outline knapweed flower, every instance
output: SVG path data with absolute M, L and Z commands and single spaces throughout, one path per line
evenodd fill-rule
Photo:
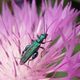
M 71 80 L 75 77 L 80 79 L 80 52 L 78 49 L 77 51 L 75 50 L 76 46 L 79 46 L 80 48 L 80 25 L 77 25 L 76 22 L 76 18 L 80 13 L 80 12 L 76 10 L 71 8 L 71 3 L 68 3 L 64 8 L 63 5 L 63 0 L 58 4 L 57 1 L 55 2 L 54 7 L 52 5 L 50 1 L 49 1 L 48 5 L 45 1 L 46 0 L 42 0 L 40 15 L 38 15 L 37 10 L 35 3 L 35 0 L 33 0 L 31 5 L 25 0 L 24 3 L 21 8 L 16 5 L 14 1 L 12 1 L 13 11 L 14 15 L 13 13 L 12 15 L 8 7 L 9 6 L 3 4 L 2 10 L 2 14 L 0 16 L 0 80 Z M 34 40 L 38 39 L 37 36 L 38 35 L 44 34 L 45 32 L 48 34 L 47 38 L 42 42 L 46 42 L 45 44 L 41 44 L 45 49 L 43 50 L 39 48 L 38 52 L 38 56 L 33 60 L 28 63 L 28 60 L 25 64 L 21 65 L 20 62 L 21 56 L 23 51 L 27 45 L 31 45 L 31 38 Z M 63 74 L 64 76 L 60 75 Z M 51 42 L 48 42 L 49 41 Z

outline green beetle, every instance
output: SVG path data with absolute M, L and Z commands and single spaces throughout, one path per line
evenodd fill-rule
M 42 35 L 38 36 L 38 39 L 34 41 L 33 40 L 31 45 L 27 45 L 22 53 L 21 59 L 20 62 L 21 66 L 22 65 L 28 61 L 31 56 L 32 58 L 32 60 L 36 58 L 38 56 L 38 52 L 37 52 L 39 48 L 45 49 L 44 48 L 39 46 L 42 44 L 44 44 L 43 41 L 45 38 L 46 40 L 47 34 L 40 34 Z

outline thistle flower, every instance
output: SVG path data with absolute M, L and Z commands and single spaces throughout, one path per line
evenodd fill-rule
M 20 8 L 16 5 L 14 1 L 12 1 L 13 11 L 14 9 L 14 15 L 11 14 L 9 9 L 8 6 L 3 4 L 2 15 L 0 15 L 0 80 L 41 80 L 70 80 L 75 77 L 80 78 L 80 51 L 75 52 L 74 49 L 76 45 L 80 44 L 80 25 L 76 26 L 76 20 L 75 22 L 76 17 L 80 14 L 80 12 L 74 9 L 71 9 L 71 3 L 68 3 L 64 9 L 63 6 L 63 1 L 60 2 L 58 6 L 57 2 L 56 0 L 55 4 L 53 8 L 50 2 L 50 0 L 48 5 L 42 0 L 42 4 L 41 9 L 40 16 L 38 16 L 37 9 L 35 4 L 35 0 L 33 0 L 31 7 L 30 4 L 28 2 L 24 1 L 24 5 Z M 47 35 L 48 33 L 48 38 L 47 36 L 46 41 L 53 40 L 50 44 L 50 42 L 43 44 L 42 46 L 46 49 L 44 50 L 39 49 L 38 54 L 39 52 L 38 57 L 29 63 L 29 67 L 28 68 L 28 63 L 27 61 L 24 65 L 20 65 L 20 60 L 22 52 L 26 46 L 27 45 L 31 44 L 31 40 L 29 36 L 30 33 L 31 39 L 32 37 L 35 41 L 37 38 L 36 36 L 41 34 L 44 33 L 44 29 L 47 28 L 48 28 Z M 66 73 L 66 75 L 62 77 L 58 77 L 56 74 L 60 73 L 61 75 L 61 72 Z M 44 11 L 45 11 L 44 17 L 43 15 L 42 15 Z M 73 56 L 73 53 L 77 53 L 75 54 Z

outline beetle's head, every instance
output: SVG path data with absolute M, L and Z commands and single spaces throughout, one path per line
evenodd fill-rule
M 48 34 L 41 34 L 37 40 L 37 42 L 42 43 L 45 38 L 46 40 L 46 38 Z
M 46 38 L 48 34 L 41 34 L 40 38 L 42 39 L 46 39 Z

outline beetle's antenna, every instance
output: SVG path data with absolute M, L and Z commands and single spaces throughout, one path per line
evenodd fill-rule
M 42 14 L 44 23 L 44 32 L 47 33 L 52 24 L 58 19 L 53 20 L 47 28 L 47 24 L 45 22 L 45 11 L 46 13 L 45 9 Z
M 29 33 L 27 32 L 28 35 L 32 43 L 33 40 L 34 41 L 31 37 Z
M 44 34 L 46 32 L 45 23 L 45 11 L 43 11 L 42 15 L 44 23 Z
M 56 19 L 52 21 L 46 30 L 46 34 L 47 33 L 52 24 L 58 19 Z

